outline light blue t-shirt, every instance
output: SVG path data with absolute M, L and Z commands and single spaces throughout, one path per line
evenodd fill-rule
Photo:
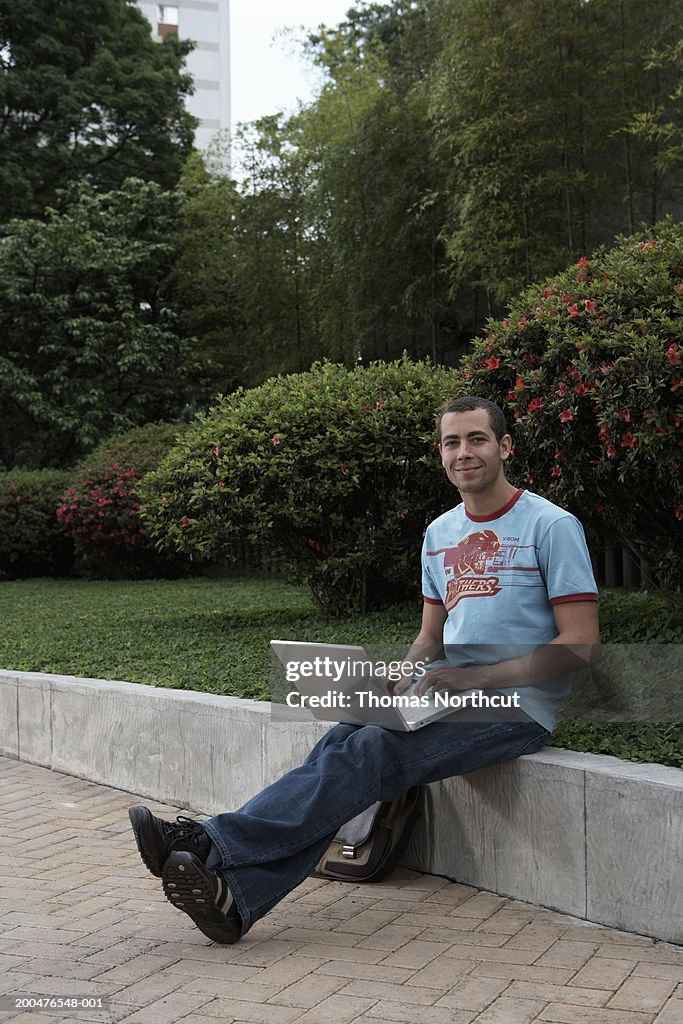
M 426 531 L 422 553 L 422 588 L 425 601 L 444 605 L 448 614 L 442 633 L 447 660 L 454 665 L 493 664 L 519 657 L 559 635 L 552 610 L 555 604 L 572 601 L 597 600 L 597 589 L 582 526 L 573 515 L 532 492 L 519 489 L 505 507 L 488 517 L 469 516 L 462 503 L 433 521 Z M 497 691 L 506 694 L 519 693 L 519 706 L 532 718 L 551 731 L 560 705 L 571 689 L 571 675 L 540 684 Z

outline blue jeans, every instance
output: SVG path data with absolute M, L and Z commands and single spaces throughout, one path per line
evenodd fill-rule
M 414 786 L 477 770 L 540 749 L 550 733 L 530 718 L 525 721 L 483 721 L 438 722 L 411 733 L 393 732 L 375 725 L 356 726 L 339 724 L 328 731 L 310 752 L 304 763 L 263 790 L 235 812 L 220 813 L 203 824 L 217 849 L 207 865 L 221 873 L 229 885 L 242 920 L 242 934 L 308 876 L 341 825 L 378 800 L 392 800 Z

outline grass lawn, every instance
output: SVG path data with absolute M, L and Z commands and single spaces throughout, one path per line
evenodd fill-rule
M 272 673 L 269 641 L 274 638 L 363 643 L 375 659 L 385 656 L 377 651 L 382 645 L 408 645 L 416 636 L 420 615 L 419 604 L 336 620 L 324 619 L 305 589 L 274 578 L 229 578 L 114 582 L 40 579 L 0 582 L 0 664 L 2 668 L 118 680 L 262 699 L 271 697 Z M 635 714 L 633 723 L 584 721 L 562 723 L 552 741 L 562 746 L 683 767 L 683 727 L 680 723 L 680 673 L 669 671 L 667 658 L 680 656 L 681 613 L 667 601 L 655 595 L 614 590 L 601 597 L 601 625 L 604 642 L 637 646 L 612 650 L 619 660 L 620 701 L 627 709 L 643 707 L 642 694 L 652 693 L 652 683 L 663 670 L 669 685 L 656 687 L 660 698 L 647 715 Z M 580 679 L 566 708 L 580 718 L 591 703 L 591 690 L 582 691 Z M 651 724 L 654 711 L 661 712 L 660 724 Z M 640 662 L 623 663 L 639 652 Z M 673 689 L 662 706 L 662 695 L 673 685 Z M 396 649 L 386 656 L 398 657 Z
M 321 617 L 306 589 L 275 579 L 195 578 L 186 580 L 117 582 L 34 579 L 0 583 L 0 668 L 45 672 L 124 681 L 265 699 L 270 697 L 271 669 L 270 639 L 278 638 L 360 643 L 410 643 L 418 630 L 420 606 L 330 621 Z

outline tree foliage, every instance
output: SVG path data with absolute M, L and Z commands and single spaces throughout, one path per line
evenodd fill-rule
M 172 236 L 180 199 L 152 184 L 129 178 L 121 190 L 98 195 L 87 185 L 73 191 L 67 213 L 48 212 L 47 219 L 10 222 L 11 233 L 0 247 L 0 456 L 8 469 L 16 462 L 29 466 L 59 466 L 68 464 L 113 433 L 155 419 L 174 418 L 188 394 L 190 356 L 165 297 L 165 283 L 176 255 Z
M 254 385 L 275 371 L 297 372 L 321 355 L 345 363 L 410 356 L 455 364 L 487 315 L 497 315 L 520 290 L 643 222 L 650 225 L 667 212 L 680 215 L 683 138 L 680 69 L 683 40 L 683 0 L 513 0 L 396 0 L 386 4 L 357 4 L 337 27 L 320 29 L 309 37 L 307 51 L 324 78 L 317 98 L 292 116 L 272 115 L 242 131 L 240 181 L 229 188 L 209 179 L 196 207 L 203 214 L 187 223 L 187 251 L 215 260 L 216 302 L 194 303 L 193 332 L 224 360 L 221 386 Z M 187 257 L 181 291 L 192 293 L 192 260 Z
M 169 34 L 160 45 L 153 42 L 149 24 L 135 4 L 122 0 L 25 0 L 0 0 L 0 106 L 4 110 L 0 126 L 0 221 L 40 215 L 69 181 L 84 179 L 105 190 L 119 187 L 127 176 L 139 176 L 171 188 L 176 182 L 183 162 L 191 150 L 195 120 L 184 108 L 184 100 L 193 87 L 182 66 L 192 45 Z

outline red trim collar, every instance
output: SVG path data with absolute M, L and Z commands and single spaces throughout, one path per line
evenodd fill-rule
M 465 508 L 465 514 L 471 521 L 480 523 L 492 521 L 500 518 L 508 512 L 525 492 L 525 489 L 518 489 L 508 502 L 500 509 L 491 515 L 483 516 L 477 516 L 470 514 Z

